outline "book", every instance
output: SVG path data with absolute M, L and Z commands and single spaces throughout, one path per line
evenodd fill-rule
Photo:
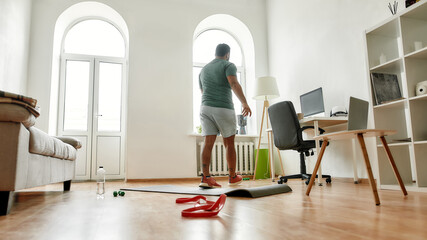
M 402 97 L 399 85 L 398 78 L 396 74 L 379 73 L 371 73 L 371 79 L 373 88 L 373 92 L 375 97 L 376 105 L 382 104 L 388 102 L 395 100 L 402 99 Z

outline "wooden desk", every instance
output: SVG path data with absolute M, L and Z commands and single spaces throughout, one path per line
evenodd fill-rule
M 301 126 L 311 126 L 317 122 L 319 128 L 327 127 L 342 124 L 347 122 L 349 118 L 345 117 L 308 117 L 300 120 L 299 122 Z
M 305 195 L 309 196 L 315 177 L 317 171 L 319 167 L 325 150 L 327 145 L 328 141 L 332 140 L 336 140 L 357 138 L 361 147 L 365 162 L 369 179 L 370 184 L 372 189 L 376 205 L 380 205 L 380 202 L 375 181 L 373 175 L 370 163 L 365 144 L 364 137 L 380 137 L 381 140 L 397 180 L 399 184 L 404 195 L 406 196 L 407 192 L 397 168 L 393 158 L 391 152 L 385 139 L 385 136 L 394 134 L 398 131 L 392 130 L 385 130 L 367 129 L 362 130 L 344 131 L 326 134 L 315 137 L 316 140 L 323 140 L 322 148 L 321 149 L 312 175 Z
M 314 136 L 316 137 L 320 135 L 318 129 L 319 127 L 322 128 L 333 126 L 345 123 L 347 123 L 348 119 L 347 117 L 308 117 L 300 120 L 299 122 L 301 126 L 314 126 Z M 322 170 L 320 165 L 317 173 L 319 186 L 322 186 Z M 355 164 L 355 156 L 353 156 L 353 160 L 354 178 L 356 183 L 358 181 L 357 176 L 357 167 Z M 320 145 L 319 139 L 315 139 L 316 151 L 317 155 L 319 153 Z M 353 153 L 354 151 L 354 143 L 353 145 Z

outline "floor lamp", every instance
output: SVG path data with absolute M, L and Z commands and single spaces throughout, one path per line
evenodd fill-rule
M 266 118 L 267 130 L 269 127 L 268 115 L 267 110 L 269 106 L 269 99 L 271 99 L 279 97 L 279 92 L 277 87 L 276 78 L 269 76 L 259 77 L 256 82 L 254 99 L 259 100 L 264 100 L 262 115 L 261 122 L 259 137 L 258 147 L 255 164 L 253 180 L 255 180 L 256 175 L 256 171 L 259 155 L 261 140 L 264 122 L 264 118 Z M 270 136 L 268 136 L 268 154 L 269 164 L 271 164 L 272 155 L 270 147 Z M 272 176 L 272 170 L 270 170 L 270 175 L 273 180 L 275 176 Z M 282 163 L 279 151 L 280 163 Z M 272 134 L 272 131 L 267 134 Z M 283 171 L 283 165 L 282 168 Z

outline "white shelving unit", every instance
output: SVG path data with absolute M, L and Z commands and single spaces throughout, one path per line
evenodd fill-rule
M 365 32 L 370 92 L 370 97 L 374 119 L 375 129 L 393 129 L 399 132 L 395 135 L 386 137 L 405 186 L 412 191 L 427 191 L 427 95 L 416 96 L 416 84 L 427 79 L 427 0 L 422 0 Z M 397 75 L 399 84 L 403 99 L 377 105 L 370 77 L 371 73 L 385 73 Z M 379 175 L 378 184 L 381 189 L 400 189 L 380 141 L 377 141 L 377 150 Z M 415 42 L 422 42 L 422 49 L 415 49 Z

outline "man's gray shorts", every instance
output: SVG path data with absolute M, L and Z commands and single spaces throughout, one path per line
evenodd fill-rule
M 236 134 L 236 118 L 235 111 L 230 109 L 206 106 L 201 106 L 200 111 L 200 117 L 202 128 L 202 136 L 213 135 L 217 135 L 219 132 L 225 138 L 232 136 Z

